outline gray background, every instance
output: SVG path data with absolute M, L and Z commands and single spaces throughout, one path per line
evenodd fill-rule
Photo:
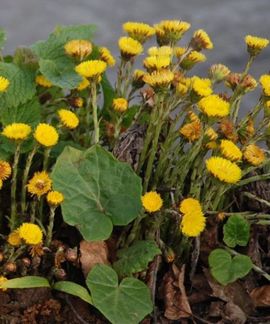
M 215 48 L 207 53 L 208 59 L 206 67 L 214 63 L 223 63 L 236 72 L 242 71 L 247 56 L 243 39 L 246 34 L 251 34 L 270 38 L 270 0 L 170 0 L 166 1 L 162 0 L 0 0 L 0 25 L 6 29 L 8 34 L 8 41 L 6 46 L 5 53 L 11 53 L 17 45 L 28 45 L 40 39 L 45 39 L 57 24 L 69 24 L 92 23 L 97 25 L 96 43 L 108 47 L 117 55 L 117 40 L 121 33 L 121 26 L 123 22 L 130 20 L 142 21 L 154 23 L 164 19 L 170 19 L 174 18 L 181 19 L 191 22 L 192 26 L 191 31 L 202 27 L 208 32 L 214 42 Z M 270 49 L 268 48 L 257 60 L 251 71 L 256 77 L 270 70 Z M 200 73 L 203 69 L 196 70 Z

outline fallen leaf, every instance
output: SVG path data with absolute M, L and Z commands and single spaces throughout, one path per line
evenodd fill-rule
M 224 313 L 222 314 L 223 319 L 235 324 L 242 324 L 246 323 L 247 317 L 246 315 L 240 307 L 233 303 L 232 302 L 228 302 L 225 306 L 224 309 Z
M 83 240 L 80 243 L 80 260 L 83 272 L 85 277 L 86 277 L 93 267 L 97 264 L 110 264 L 108 260 L 108 248 L 105 242 L 103 241 L 95 241 L 91 242 Z
M 256 307 L 269 307 L 270 305 L 270 285 L 266 285 L 256 288 L 255 288 L 251 291 L 250 295 Z

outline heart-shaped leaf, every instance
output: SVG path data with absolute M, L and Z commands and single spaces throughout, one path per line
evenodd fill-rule
M 136 241 L 133 245 L 125 249 L 119 250 L 117 254 L 119 258 L 119 260 L 115 262 L 113 266 L 114 268 L 120 276 L 128 276 L 134 273 L 142 271 L 147 268 L 148 263 L 153 260 L 156 255 L 161 253 L 160 249 L 159 249 L 154 241 Z
M 216 280 L 220 283 L 224 285 L 233 282 L 242 277 L 246 276 L 252 268 L 253 265 L 251 260 L 248 256 L 242 255 L 237 255 L 232 258 L 229 252 L 225 250 L 221 249 L 215 249 L 210 253 L 208 261 L 210 266 L 211 273 Z
M 236 245 L 245 246 L 247 245 L 249 239 L 250 229 L 250 225 L 247 220 L 242 217 L 238 215 L 233 215 L 231 216 L 230 216 L 227 222 L 224 226 L 223 229 L 224 237 L 223 239 L 226 244 L 230 247 L 234 248 Z
M 85 240 L 91 241 L 104 240 L 108 239 L 112 231 L 113 225 L 126 225 L 137 217 L 141 208 L 141 179 L 137 176 L 129 165 L 115 159 L 111 154 L 101 147 L 97 145 L 85 151 L 81 151 L 71 147 L 66 147 L 57 160 L 52 175 L 55 190 L 61 191 L 65 195 L 65 200 L 62 206 L 62 210 L 64 219 L 68 224 L 77 226 Z
M 99 309 L 102 314 L 111 322 L 114 324 L 135 324 L 140 322 L 145 316 L 151 312 L 153 307 L 151 301 L 150 292 L 147 286 L 139 280 L 134 278 L 124 278 L 119 285 L 117 274 L 112 268 L 106 265 L 96 265 L 88 275 L 86 283 L 90 290 L 94 306 Z

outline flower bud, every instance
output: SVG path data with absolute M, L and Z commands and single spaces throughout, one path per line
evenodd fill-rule
M 230 73 L 230 71 L 225 65 L 221 64 L 215 64 L 211 66 L 209 70 L 209 78 L 214 82 L 218 83 L 223 81 Z
M 12 273 L 16 272 L 17 268 L 16 264 L 13 262 L 7 262 L 4 267 L 7 272 L 12 272 Z

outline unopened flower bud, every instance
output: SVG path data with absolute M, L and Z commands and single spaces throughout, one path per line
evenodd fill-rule
M 12 272 L 12 273 L 16 272 L 17 268 L 16 264 L 13 262 L 8 262 L 4 265 L 6 266 L 4 267 L 7 272 Z
M 215 64 L 211 66 L 209 70 L 209 78 L 214 82 L 218 83 L 224 80 L 230 73 L 230 71 L 225 65 L 221 64 Z
M 78 256 L 77 249 L 73 249 L 69 248 L 66 252 L 65 255 L 66 260 L 70 262 L 76 262 L 78 258 Z

